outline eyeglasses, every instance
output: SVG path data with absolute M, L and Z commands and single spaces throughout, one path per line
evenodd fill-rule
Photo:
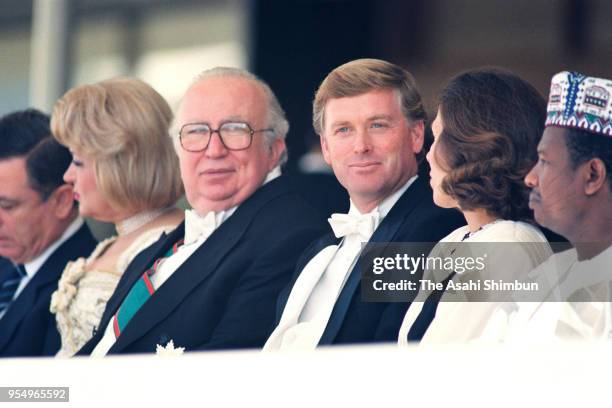
M 179 132 L 180 143 L 183 149 L 190 152 L 198 152 L 206 150 L 214 133 L 218 133 L 221 142 L 226 149 L 231 150 L 244 150 L 249 148 L 252 142 L 253 135 L 258 132 L 274 131 L 270 128 L 266 129 L 253 130 L 248 123 L 241 122 L 225 122 L 217 129 L 212 129 L 207 123 L 198 123 L 186 124 L 182 126 Z

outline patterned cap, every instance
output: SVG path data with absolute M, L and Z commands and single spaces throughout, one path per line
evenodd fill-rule
M 612 136 L 612 80 L 590 77 L 574 72 L 565 71 L 557 74 L 552 78 L 545 126 L 556 126 L 583 129 L 595 133 Z

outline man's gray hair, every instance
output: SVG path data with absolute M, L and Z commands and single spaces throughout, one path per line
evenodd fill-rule
M 268 145 L 270 145 L 275 139 L 280 139 L 284 140 L 289 130 L 289 124 L 284 111 L 281 106 L 275 94 L 267 83 L 249 71 L 240 68 L 230 67 L 215 67 L 202 72 L 196 77 L 191 86 L 192 86 L 205 79 L 215 77 L 231 77 L 244 78 L 252 81 L 261 87 L 267 98 L 267 111 L 268 115 L 266 127 L 274 130 L 271 132 L 264 132 Z M 176 123 L 176 116 L 170 128 L 171 136 L 175 138 L 179 130 Z M 279 165 L 286 163 L 288 159 L 288 155 L 286 147 L 279 159 Z

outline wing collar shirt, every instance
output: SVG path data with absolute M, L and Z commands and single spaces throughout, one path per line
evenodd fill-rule
M 178 251 L 165 259 L 156 272 L 150 279 L 155 290 L 158 290 L 203 243 L 212 235 L 215 230 L 235 212 L 238 206 L 236 206 L 220 212 L 210 212 L 203 216 L 198 214 L 195 210 L 185 210 L 185 240 L 183 245 L 179 247 Z M 100 357 L 105 356 L 114 344 L 116 340 L 111 321 L 105 329 L 104 335 L 92 352 L 92 357 Z M 279 165 L 269 172 L 262 186 L 273 180 L 281 175 L 281 171 Z M 151 352 L 156 352 L 152 348 Z
M 291 349 L 315 349 L 326 327 L 334 306 L 357 260 L 362 248 L 362 244 L 368 242 L 380 223 L 403 194 L 416 179 L 416 174 L 403 186 L 384 200 L 368 214 L 361 214 L 351 200 L 349 214 L 334 214 L 329 220 L 336 237 L 344 237 L 339 244 L 326 247 L 314 257 L 303 269 L 293 287 L 282 314 L 281 320 L 264 347 L 264 350 Z M 351 219 L 356 220 L 351 227 Z

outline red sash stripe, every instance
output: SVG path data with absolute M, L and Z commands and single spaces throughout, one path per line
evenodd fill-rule
M 143 280 L 148 290 L 150 295 L 154 295 L 153 294 L 155 290 L 151 282 L 149 276 L 151 275 L 147 274 L 144 274 L 143 276 Z

